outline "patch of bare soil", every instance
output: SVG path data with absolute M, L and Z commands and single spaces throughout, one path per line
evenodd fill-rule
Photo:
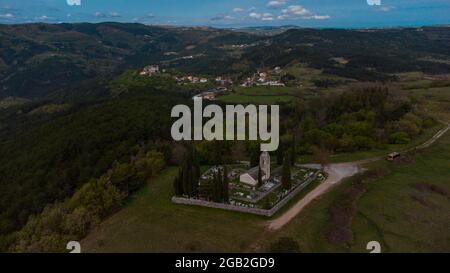
M 386 175 L 386 171 L 382 169 L 378 169 L 368 172 L 359 174 L 353 177 L 353 181 L 351 186 L 338 198 L 334 202 L 330 208 L 329 212 L 330 214 L 330 222 L 325 235 L 329 242 L 334 245 L 349 245 L 353 240 L 353 234 L 350 228 L 354 217 L 357 211 L 357 202 L 364 194 L 367 191 L 369 183 Z

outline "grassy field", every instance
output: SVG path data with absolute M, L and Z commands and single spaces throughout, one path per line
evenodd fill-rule
M 262 96 L 254 95 L 248 95 L 232 93 L 232 94 L 227 95 L 219 97 L 219 100 L 225 103 L 230 104 L 255 104 L 270 105 L 282 103 L 291 101 L 295 98 L 293 96 L 283 95 L 260 95 Z
M 450 190 L 450 134 L 446 134 L 443 138 L 430 148 L 416 155 L 414 162 L 406 163 L 392 164 L 382 161 L 374 164 L 368 168 L 383 166 L 390 170 L 386 177 L 370 183 L 368 190 L 357 202 L 357 211 L 350 226 L 354 237 L 352 244 L 338 246 L 330 244 L 324 235 L 329 227 L 330 216 L 329 211 L 335 200 L 347 189 L 352 185 L 348 182 L 343 183 L 321 198 L 317 199 L 289 224 L 277 233 L 277 237 L 290 237 L 298 242 L 302 251 L 307 252 L 366 252 L 366 246 L 369 241 L 380 241 L 383 252 L 450 252 L 450 234 L 448 229 L 450 225 L 450 196 L 430 190 L 417 188 L 419 183 L 435 186 L 448 194 Z M 260 249 L 266 249 L 273 239 L 261 243 Z
M 381 161 L 365 167 L 369 169 L 379 167 L 387 168 L 388 172 L 384 177 L 370 183 L 367 190 L 356 202 L 356 209 L 349 227 L 353 236 L 353 241 L 347 245 L 334 245 L 329 242 L 325 235 L 330 228 L 330 210 L 352 185 L 351 181 L 344 182 L 310 204 L 289 224 L 277 232 L 271 232 L 264 229 L 268 219 L 251 215 L 206 208 L 175 205 L 171 203 L 172 190 L 172 181 L 178 171 L 172 167 L 133 196 L 125 208 L 103 223 L 82 242 L 83 252 L 244 252 L 251 251 L 266 252 L 272 242 L 282 237 L 290 237 L 298 243 L 302 252 L 368 252 L 365 247 L 369 241 L 377 241 L 381 243 L 383 252 L 450 252 L 450 246 L 450 195 L 450 132 L 443 137 L 429 148 L 415 155 L 407 162 L 393 164 Z M 438 119 L 450 120 L 449 104 L 450 100 L 450 87 L 413 89 L 407 91 L 426 102 L 426 110 L 434 113 Z M 412 143 L 405 146 L 390 146 L 385 149 L 363 153 L 339 155 L 333 158 L 334 162 L 351 161 L 386 154 L 391 151 L 402 150 L 423 142 L 432 136 L 440 128 L 436 127 L 427 131 Z M 288 204 L 277 216 L 317 185 L 310 185 L 307 189 Z
M 178 170 L 173 168 L 167 170 L 159 177 L 151 182 L 134 196 L 127 206 L 122 210 L 103 223 L 82 242 L 83 251 L 88 252 L 239 252 L 244 251 L 254 241 L 254 235 L 263 232 L 263 218 L 250 215 L 206 208 L 186 206 L 172 204 L 171 199 L 173 191 L 172 182 Z
M 281 87 L 259 86 L 255 86 L 246 88 L 238 87 L 232 93 L 225 95 L 219 97 L 218 99 L 224 103 L 235 104 L 246 104 L 250 103 L 261 104 L 273 104 L 287 102 L 294 100 L 298 96 L 302 96 L 303 93 L 298 88 L 288 87 Z
M 336 246 L 329 243 L 324 235 L 329 227 L 329 210 L 333 203 L 352 183 L 347 182 L 340 185 L 308 206 L 303 212 L 284 228 L 274 233 L 265 230 L 264 225 L 268 219 L 250 215 L 206 208 L 175 205 L 170 202 L 172 191 L 171 181 L 177 170 L 169 169 L 134 196 L 125 208 L 103 223 L 82 242 L 83 250 L 87 252 L 226 252 L 267 251 L 271 243 L 279 237 L 289 237 L 298 242 L 303 252 L 367 252 L 365 248 L 367 242 L 375 240 L 382 244 L 383 252 L 441 252 L 450 250 L 450 237 L 448 230 L 450 223 L 450 197 L 429 190 L 416 188 L 417 183 L 426 183 L 450 191 L 449 169 L 450 165 L 450 134 L 447 134 L 432 147 L 415 156 L 415 162 L 396 164 L 390 164 L 384 161 L 375 163 L 367 168 L 377 167 L 381 165 L 389 169 L 388 175 L 370 184 L 368 190 L 357 203 L 357 211 L 350 226 L 355 240 L 350 245 Z M 306 192 L 295 199 L 300 199 Z
M 445 126 L 440 124 L 426 130 L 419 136 L 408 144 L 389 144 L 383 149 L 375 149 L 368 151 L 363 151 L 352 153 L 344 153 L 338 154 L 331 156 L 331 162 L 335 163 L 356 161 L 359 160 L 371 158 L 381 156 L 386 156 L 392 152 L 400 152 L 417 146 L 427 141 L 440 130 Z

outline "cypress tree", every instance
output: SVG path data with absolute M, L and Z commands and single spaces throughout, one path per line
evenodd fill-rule
M 296 150 L 297 140 L 295 132 L 294 131 L 292 138 L 292 145 L 291 149 L 290 162 L 291 166 L 293 166 L 295 165 L 296 157 Z
M 182 169 L 180 168 L 177 176 L 174 181 L 175 195 L 179 197 L 180 196 L 182 196 L 184 192 L 183 192 Z
M 283 188 L 288 190 L 291 189 L 292 185 L 291 180 L 291 162 L 290 157 L 288 152 L 287 154 L 283 165 L 282 174 L 282 184 Z
M 196 162 L 193 167 L 193 183 L 192 188 L 193 186 L 193 192 L 194 196 L 198 196 L 199 191 L 199 187 L 200 175 L 200 168 L 198 164 Z
M 217 189 L 218 180 L 218 176 L 215 172 L 212 183 L 212 199 L 214 202 L 218 202 L 218 197 L 219 199 L 218 194 L 219 196 Z
M 220 169 L 218 169 L 218 173 L 216 186 L 218 195 L 217 202 L 223 202 L 223 178 L 222 173 Z
M 282 143 L 280 143 L 280 145 L 277 151 L 277 164 L 281 166 L 282 164 L 283 166 L 284 156 L 284 144 Z
M 200 167 L 196 159 L 194 147 L 191 142 L 185 145 L 185 151 L 180 171 L 176 182 L 174 182 L 175 194 L 184 195 L 191 197 L 199 197 L 199 183 L 201 174 L 200 173 Z
M 180 192 L 178 187 L 178 183 L 179 177 L 176 177 L 173 182 L 174 189 L 175 195 L 175 196 L 179 197 L 180 196 Z
M 259 165 L 261 151 L 260 153 L 259 145 L 258 147 L 251 147 L 250 156 L 250 167 L 255 167 Z
M 187 165 L 187 161 L 186 158 L 184 158 L 182 166 L 181 174 L 181 178 L 182 182 L 181 181 L 183 191 L 183 195 L 188 195 L 188 194 L 190 190 L 189 184 L 187 171 L 188 171 Z
M 224 203 L 229 203 L 229 185 L 228 170 L 226 166 L 224 168 L 223 188 L 223 193 Z
M 257 186 L 258 188 L 262 186 L 262 172 L 260 164 L 258 167 L 258 184 Z

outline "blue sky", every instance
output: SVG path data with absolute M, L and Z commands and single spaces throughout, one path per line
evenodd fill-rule
M 0 23 L 11 23 L 44 22 L 50 23 L 65 22 L 100 22 L 104 21 L 135 22 L 157 25 L 194 25 L 222 27 L 267 26 L 294 25 L 305 27 L 329 27 L 350 28 L 429 25 L 444 24 L 450 24 L 450 0 L 0 0 Z

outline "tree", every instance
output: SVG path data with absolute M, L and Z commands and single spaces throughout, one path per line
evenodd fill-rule
M 224 199 L 223 196 L 223 177 L 221 169 L 219 167 L 218 171 L 216 185 L 217 191 L 216 189 L 217 194 L 217 198 L 216 202 L 222 203 Z
M 283 164 L 284 156 L 284 147 L 282 142 L 281 142 L 277 151 L 277 163 L 278 165 L 282 165 Z
M 291 189 L 292 185 L 291 180 L 291 164 L 290 155 L 288 152 L 287 154 L 285 157 L 285 158 L 282 171 L 282 182 L 283 188 L 287 190 Z
M 260 161 L 260 153 L 261 155 L 260 146 L 258 145 L 252 145 L 250 148 L 250 167 L 255 167 L 259 165 Z
M 193 146 L 191 142 L 186 148 L 180 173 L 178 178 L 179 180 L 175 182 L 175 194 L 185 195 L 189 197 L 194 197 L 198 196 L 198 192 L 200 175 L 200 167 L 196 159 L 195 151 Z
M 392 144 L 406 144 L 410 142 L 411 142 L 411 140 L 408 135 L 407 133 L 403 132 L 399 132 L 392 134 L 389 138 L 389 142 Z
M 290 162 L 291 166 L 294 166 L 295 164 L 296 158 L 296 154 L 297 138 L 295 132 L 292 136 L 292 140 L 291 149 Z
M 183 194 L 182 174 L 182 169 L 180 168 L 178 176 L 174 179 L 174 183 L 175 195 L 178 197 L 182 196 Z
M 263 183 L 262 178 L 262 172 L 260 164 L 258 167 L 258 184 L 257 186 L 258 188 L 262 186 Z
M 228 173 L 228 169 L 225 165 L 224 169 L 223 180 L 223 195 L 224 203 L 229 203 L 229 182 Z
M 314 147 L 313 150 L 313 161 L 317 163 L 322 165 L 323 167 L 327 166 L 330 162 L 330 154 L 327 150 L 316 147 Z

